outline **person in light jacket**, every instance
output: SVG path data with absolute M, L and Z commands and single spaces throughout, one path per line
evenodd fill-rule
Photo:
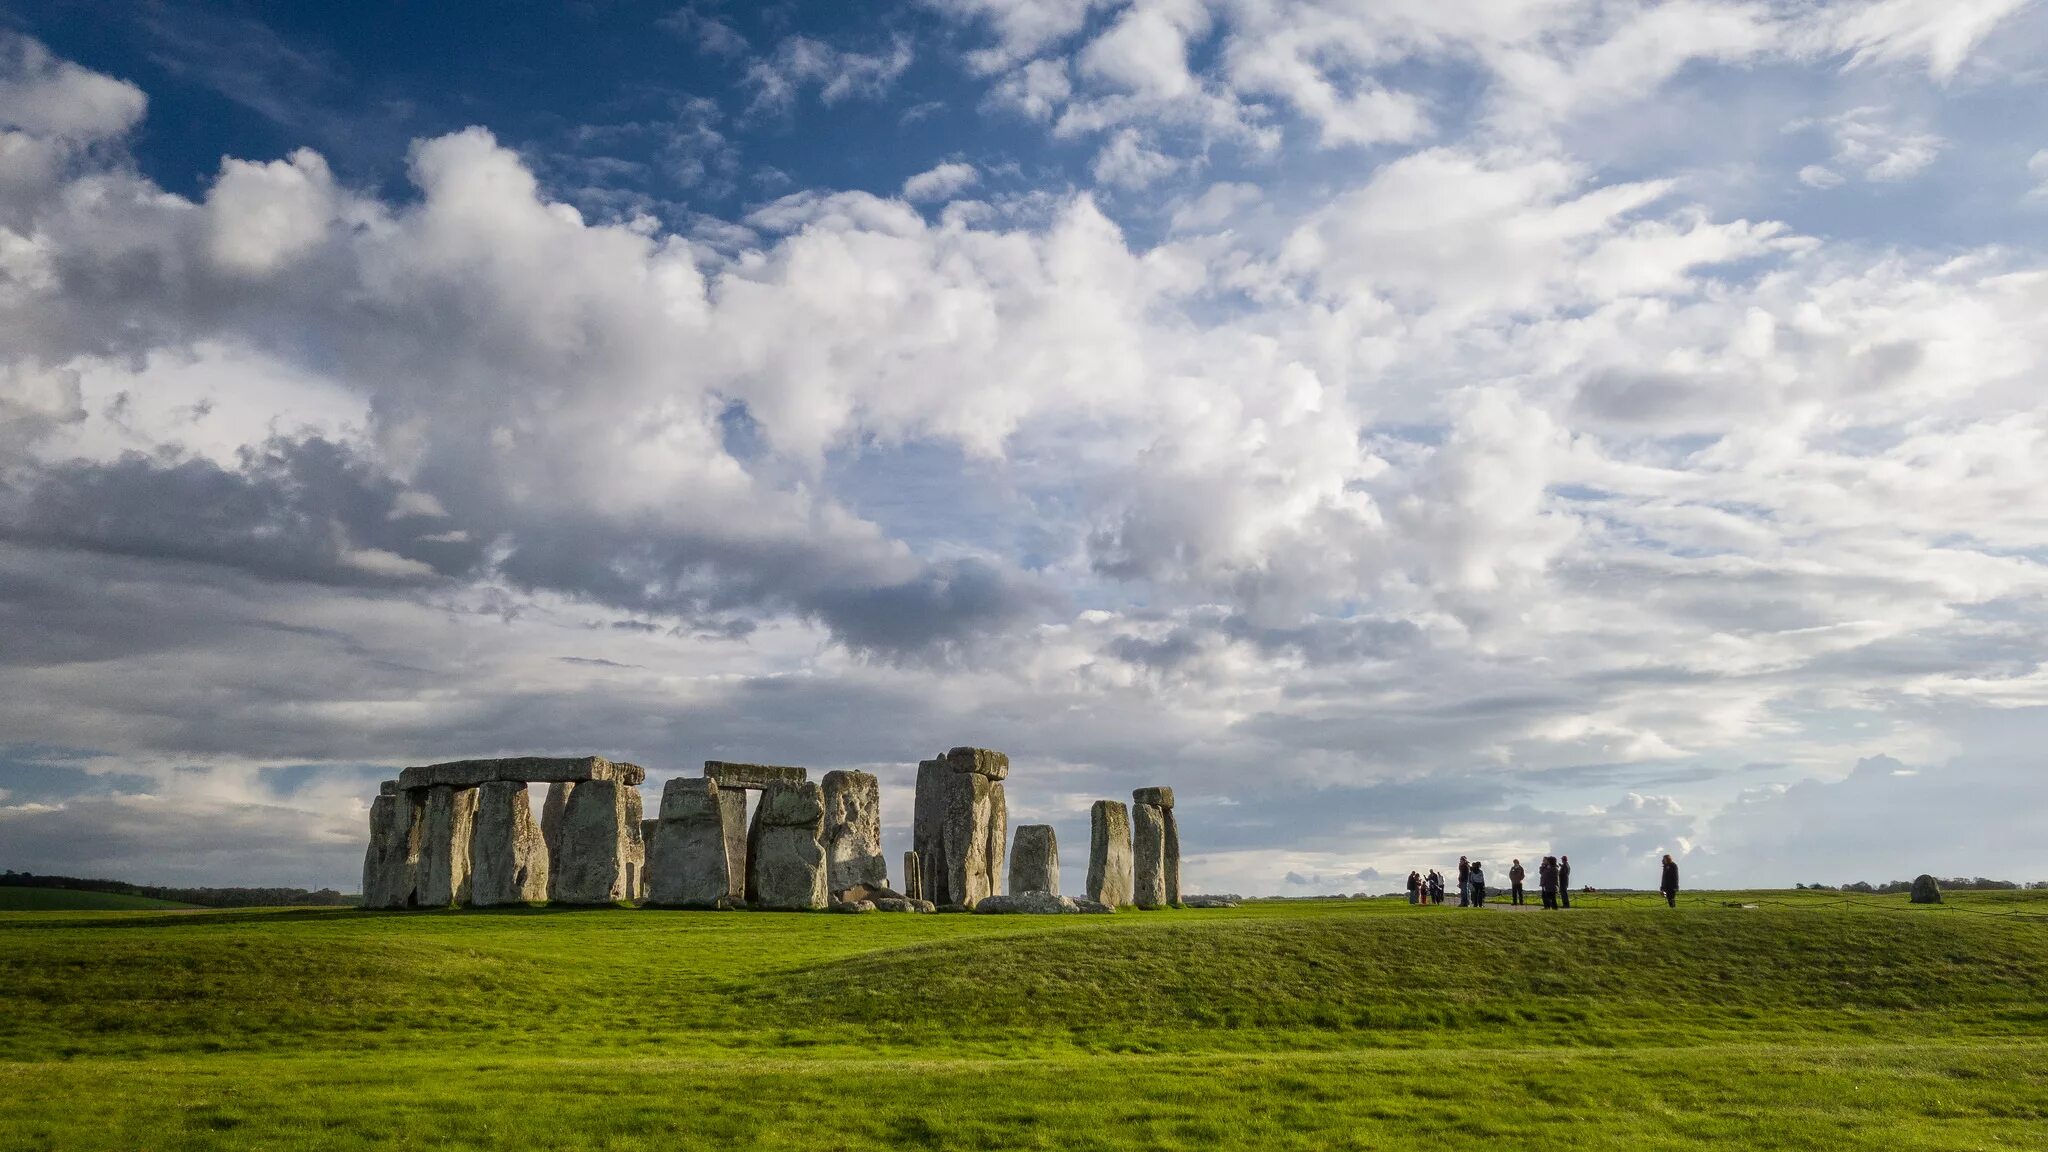
M 1486 895 L 1485 888 L 1486 883 L 1482 863 L 1478 861 L 1471 861 L 1469 879 L 1471 906 L 1476 907 L 1483 907 Z

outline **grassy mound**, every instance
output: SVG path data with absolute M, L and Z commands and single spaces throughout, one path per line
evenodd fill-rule
M 2048 899 L 1979 901 L 1962 894 L 1940 908 L 1776 896 L 1698 899 L 1675 911 L 1619 897 L 1567 915 L 1422 909 L 1381 901 L 1088 917 L 870 916 L 594 911 L 390 914 L 330 910 L 0 914 L 0 1147 L 382 1146 L 515 1147 L 1039 1148 L 1732 1147 L 1783 1148 L 2029 1146 L 2048 1113 Z

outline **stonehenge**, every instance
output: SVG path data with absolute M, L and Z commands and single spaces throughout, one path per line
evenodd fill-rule
M 953 905 L 971 908 L 979 901 L 1002 890 L 1007 836 L 1007 808 L 1003 782 L 1009 773 L 1008 757 L 1001 752 L 970 747 L 955 747 L 939 758 L 920 762 L 917 778 L 912 842 L 922 872 L 918 886 L 922 898 L 942 907 Z
M 1114 908 L 1128 906 L 1134 901 L 1130 815 L 1125 805 L 1119 801 L 1099 800 L 1091 808 L 1091 842 L 1086 897 Z
M 1051 825 L 1021 825 L 1016 831 L 1010 863 L 1009 895 L 1015 897 L 1036 893 L 1060 896 L 1058 855 L 1054 830 Z
M 1174 798 L 1171 788 L 1153 787 L 1134 790 L 1131 814 L 1133 858 L 1133 902 L 1140 908 L 1176 907 L 1180 902 L 1178 833 L 1173 813 Z
M 855 771 L 831 771 L 823 777 L 824 823 L 823 835 L 827 866 L 827 892 L 837 894 L 859 886 L 887 886 L 887 869 L 881 846 L 881 805 L 879 781 L 873 774 Z
M 824 799 L 820 784 L 806 782 L 772 784 L 764 790 L 748 837 L 746 899 L 750 907 L 772 910 L 805 910 L 825 907 L 827 874 L 825 851 L 821 842 L 824 828 Z
M 1180 905 L 1179 842 L 1171 788 L 1137 788 L 1131 805 L 1101 799 L 1091 809 L 1087 892 L 1071 898 L 1061 894 L 1056 832 L 1050 824 L 1020 825 L 1010 843 L 1006 792 L 1009 757 L 991 749 L 962 746 L 919 764 L 902 892 L 890 888 L 882 845 L 881 786 L 873 773 L 836 769 L 813 783 L 806 768 L 705 760 L 702 776 L 669 778 L 654 813 L 643 810 L 644 768 L 595 756 L 476 759 L 409 767 L 381 785 L 369 808 L 370 839 L 363 860 L 363 904 L 374 910 L 534 904 L 601 905 L 630 901 L 672 908 L 910 912 L 1069 913 Z M 536 821 L 532 790 L 534 784 L 548 785 Z M 747 819 L 748 792 L 760 794 L 752 820 Z

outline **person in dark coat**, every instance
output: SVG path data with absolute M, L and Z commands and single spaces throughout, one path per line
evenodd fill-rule
M 1482 863 L 1478 861 L 1472 861 L 1470 866 L 1469 881 L 1471 896 L 1471 907 L 1483 907 L 1486 895 L 1485 888 L 1485 880 Z
M 1558 865 L 1555 856 L 1545 856 L 1539 866 L 1539 883 L 1543 907 L 1547 910 L 1556 910 L 1558 906 L 1557 900 L 1558 888 Z
M 1443 876 L 1438 870 L 1431 870 L 1427 878 L 1427 886 L 1429 894 L 1429 903 L 1435 905 L 1441 905 L 1445 897 L 1445 885 Z
M 1407 879 L 1406 885 L 1408 900 L 1411 905 L 1416 905 L 1422 902 L 1421 895 L 1423 886 L 1420 874 L 1412 870 Z
M 1518 859 L 1514 859 L 1509 874 L 1511 885 L 1511 903 L 1517 906 L 1524 905 L 1524 888 L 1525 870 Z
M 1662 873 L 1659 890 L 1665 897 L 1669 906 L 1675 908 L 1675 899 L 1679 889 L 1679 872 L 1677 864 L 1671 855 L 1667 854 L 1663 856 Z
M 1560 855 L 1557 866 L 1558 880 L 1558 890 L 1561 907 L 1568 910 L 1571 906 L 1570 895 L 1570 880 L 1571 868 L 1568 855 Z
M 1470 903 L 1470 876 L 1471 866 L 1467 857 L 1461 856 L 1458 866 L 1459 907 L 1467 907 Z

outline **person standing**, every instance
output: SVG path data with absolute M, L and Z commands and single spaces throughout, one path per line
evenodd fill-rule
M 1443 876 L 1439 871 L 1432 869 L 1427 877 L 1427 885 L 1429 896 L 1428 902 L 1433 905 L 1442 905 L 1444 898 L 1445 886 Z
M 1511 904 L 1517 906 L 1525 904 L 1524 891 L 1525 870 L 1518 859 L 1513 859 L 1509 875 L 1511 883 Z
M 1482 863 L 1476 860 L 1471 863 L 1469 877 L 1471 897 L 1471 907 L 1483 907 L 1486 895 L 1485 888 L 1485 879 Z
M 1571 868 L 1568 855 L 1560 855 L 1557 867 L 1558 891 L 1561 907 L 1568 910 L 1571 906 L 1570 899 L 1570 878 Z
M 1421 901 L 1422 882 L 1419 873 L 1415 871 L 1411 871 L 1406 883 L 1408 902 L 1412 905 L 1418 905 Z
M 1664 854 L 1662 864 L 1662 872 L 1659 891 L 1665 896 L 1668 906 L 1675 908 L 1675 899 L 1679 889 L 1679 872 L 1677 864 L 1671 855 Z
M 1459 907 L 1467 907 L 1470 903 L 1470 878 L 1471 866 L 1467 857 L 1461 856 L 1458 866 Z
M 1539 864 L 1539 882 L 1543 907 L 1547 910 L 1556 910 L 1558 906 L 1557 898 L 1558 892 L 1558 863 L 1556 857 L 1546 855 Z

